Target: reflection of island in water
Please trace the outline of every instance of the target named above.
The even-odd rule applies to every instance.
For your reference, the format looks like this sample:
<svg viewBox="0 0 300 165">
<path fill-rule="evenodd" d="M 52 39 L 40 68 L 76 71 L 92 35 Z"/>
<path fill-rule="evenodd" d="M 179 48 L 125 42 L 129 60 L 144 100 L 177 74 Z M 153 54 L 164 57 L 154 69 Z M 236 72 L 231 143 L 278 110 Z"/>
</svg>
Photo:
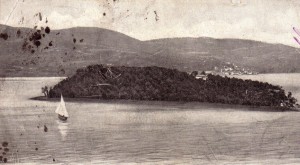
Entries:
<svg viewBox="0 0 300 165">
<path fill-rule="evenodd" d="M 69 123 L 65 122 L 63 122 L 58 120 L 56 121 L 57 123 L 58 129 L 61 135 L 62 141 L 65 141 L 66 137 L 67 136 L 69 127 L 68 128 Z"/>
</svg>

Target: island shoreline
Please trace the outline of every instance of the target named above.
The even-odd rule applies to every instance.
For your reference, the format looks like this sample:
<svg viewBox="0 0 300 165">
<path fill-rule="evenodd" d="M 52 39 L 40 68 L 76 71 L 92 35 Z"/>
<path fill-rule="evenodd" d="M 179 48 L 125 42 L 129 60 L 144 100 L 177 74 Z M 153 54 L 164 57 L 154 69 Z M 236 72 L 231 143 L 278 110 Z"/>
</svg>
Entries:
<svg viewBox="0 0 300 165">
<path fill-rule="evenodd" d="M 118 99 L 99 99 L 82 97 L 72 98 L 67 98 L 69 97 L 63 99 L 67 102 L 78 103 L 107 103 L 128 104 L 141 104 L 146 105 L 144 104 L 153 105 L 159 105 L 162 103 L 166 103 L 170 106 L 175 105 L 182 105 L 191 104 L 194 106 L 199 107 L 199 108 L 203 106 L 203 107 L 207 108 L 206 106 L 211 107 L 209 108 L 214 108 L 214 110 L 224 109 L 230 109 L 238 111 L 250 111 L 255 112 L 253 111 L 262 112 L 298 112 L 297 110 L 289 108 L 283 107 L 262 106 L 246 105 L 227 104 L 219 103 L 202 102 L 196 101 L 177 101 L 155 100 L 140 100 Z M 59 102 L 60 98 L 49 98 L 45 96 L 39 96 L 35 97 L 29 98 L 31 100 L 40 101 L 55 102 Z M 200 109 L 196 109 L 194 110 L 201 111 L 201 109 Z"/>
</svg>

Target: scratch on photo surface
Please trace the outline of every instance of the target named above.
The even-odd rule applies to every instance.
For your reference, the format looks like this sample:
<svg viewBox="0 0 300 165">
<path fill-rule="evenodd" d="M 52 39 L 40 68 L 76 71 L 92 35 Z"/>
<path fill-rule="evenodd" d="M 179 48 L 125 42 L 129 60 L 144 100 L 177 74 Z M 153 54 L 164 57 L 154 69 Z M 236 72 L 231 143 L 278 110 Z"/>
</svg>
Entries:
<svg viewBox="0 0 300 165">
<path fill-rule="evenodd" d="M 5 25 L 6 25 L 10 18 L 16 7 L 19 2 L 19 0 L 17 0 L 11 12 L 10 12 L 8 17 L 6 21 L 5 20 Z"/>
</svg>

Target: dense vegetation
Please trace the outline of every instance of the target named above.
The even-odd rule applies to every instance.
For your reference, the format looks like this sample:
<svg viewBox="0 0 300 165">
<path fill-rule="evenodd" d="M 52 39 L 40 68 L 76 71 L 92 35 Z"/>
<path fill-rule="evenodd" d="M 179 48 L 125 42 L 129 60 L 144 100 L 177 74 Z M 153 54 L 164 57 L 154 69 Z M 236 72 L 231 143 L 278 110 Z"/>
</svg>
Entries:
<svg viewBox="0 0 300 165">
<path fill-rule="evenodd" d="M 101 65 L 93 65 L 83 69 L 78 69 L 75 75 L 62 81 L 49 90 L 49 97 L 60 97 L 61 92 L 66 97 L 88 97 L 106 99 L 121 99 L 144 100 L 156 100 L 179 101 L 193 101 L 217 103 L 238 104 L 247 105 L 270 106 L 280 106 L 281 102 L 286 102 L 289 98 L 285 95 L 285 91 L 281 87 L 261 82 L 249 80 L 245 80 L 234 78 L 223 77 L 216 75 L 207 75 L 207 80 L 197 79 L 193 76 L 187 73 L 178 71 L 174 69 L 168 69 L 160 67 L 110 67 L 108 68 Z"/>
</svg>

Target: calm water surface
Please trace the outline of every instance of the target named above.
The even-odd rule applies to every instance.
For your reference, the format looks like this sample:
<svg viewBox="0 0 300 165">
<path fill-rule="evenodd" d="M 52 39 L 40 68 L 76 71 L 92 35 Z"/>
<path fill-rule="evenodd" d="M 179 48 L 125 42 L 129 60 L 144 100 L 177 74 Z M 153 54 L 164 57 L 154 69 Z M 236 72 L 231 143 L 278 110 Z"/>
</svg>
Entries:
<svg viewBox="0 0 300 165">
<path fill-rule="evenodd" d="M 247 111 L 247 107 L 216 105 L 203 103 L 118 101 L 80 102 L 65 102 L 70 116 L 67 123 L 58 122 L 57 116 L 54 112 L 58 102 L 53 102 L 29 100 L 29 98 L 41 95 L 41 87 L 45 85 L 54 85 L 62 78 L 1 78 L 0 83 L 0 142 L 7 141 L 9 150 L 6 154 L 9 163 L 64 164 L 74 163 L 85 164 L 248 164 L 295 164 L 300 163 L 300 113 L 294 112 L 269 112 Z M 269 74 L 267 75 L 242 76 L 242 78 L 249 78 L 269 82 L 280 85 L 291 92 L 300 100 L 300 74 Z M 43 131 L 45 125 L 48 132 Z M 0 154 L 4 152 L 2 147 Z"/>
</svg>

